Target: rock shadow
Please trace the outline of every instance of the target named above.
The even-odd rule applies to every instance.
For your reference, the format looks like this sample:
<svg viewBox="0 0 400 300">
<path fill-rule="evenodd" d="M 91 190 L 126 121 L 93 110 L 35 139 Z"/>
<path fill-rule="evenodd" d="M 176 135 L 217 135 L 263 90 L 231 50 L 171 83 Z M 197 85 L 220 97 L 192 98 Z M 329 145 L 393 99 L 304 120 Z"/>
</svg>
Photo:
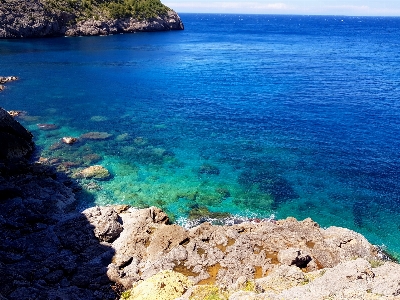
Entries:
<svg viewBox="0 0 400 300">
<path fill-rule="evenodd" d="M 77 200 L 74 193 L 78 187 L 75 182 L 71 180 L 64 174 L 56 171 L 54 167 L 38 164 L 32 164 L 24 162 L 12 163 L 7 162 L 0 165 L 0 299 L 114 299 L 118 296 L 114 291 L 115 287 L 107 275 L 107 267 L 111 262 L 115 251 L 106 243 L 98 241 L 94 233 L 94 226 L 90 224 L 86 216 L 76 210 Z M 86 204 L 94 206 L 94 199 L 86 195 L 90 202 Z"/>
</svg>

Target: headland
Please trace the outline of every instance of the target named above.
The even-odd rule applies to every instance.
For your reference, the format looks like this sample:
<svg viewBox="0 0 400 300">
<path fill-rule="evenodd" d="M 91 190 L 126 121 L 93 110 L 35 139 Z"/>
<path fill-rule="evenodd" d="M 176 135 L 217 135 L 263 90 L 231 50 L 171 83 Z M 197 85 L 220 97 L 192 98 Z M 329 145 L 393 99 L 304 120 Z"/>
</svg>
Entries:
<svg viewBox="0 0 400 300">
<path fill-rule="evenodd" d="M 122 33 L 179 30 L 184 30 L 184 25 L 176 12 L 162 4 L 159 0 L 133 1 L 116 1 L 112 0 L 102 1 L 80 1 L 74 0 L 70 1 L 64 0 L 60 1 L 46 0 L 21 1 L 16 0 L 5 0 L 0 3 L 0 38 L 26 38 L 60 36 L 91 36 L 106 35 Z"/>
</svg>

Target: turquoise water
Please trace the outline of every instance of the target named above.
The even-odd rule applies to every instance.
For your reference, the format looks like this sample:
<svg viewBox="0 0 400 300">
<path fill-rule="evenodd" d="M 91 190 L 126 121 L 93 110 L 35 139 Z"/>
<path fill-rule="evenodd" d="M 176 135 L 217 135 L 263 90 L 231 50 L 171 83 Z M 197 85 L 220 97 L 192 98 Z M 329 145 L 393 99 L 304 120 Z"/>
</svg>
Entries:
<svg viewBox="0 0 400 300">
<path fill-rule="evenodd" d="M 400 175 L 400 107 L 399 103 L 400 79 L 400 18 L 387 18 L 181 14 L 186 30 L 173 32 L 130 34 L 101 37 L 62 38 L 0 41 L 0 75 L 20 76 L 20 81 L 8 84 L 6 90 L 0 94 L 0 105 L 8 110 L 22 110 L 28 112 L 18 120 L 31 130 L 38 146 L 37 156 L 45 157 L 72 176 L 83 167 L 98 164 L 108 169 L 112 176 L 109 180 L 77 179 L 82 186 L 81 208 L 94 204 L 128 204 L 140 207 L 154 205 L 164 208 L 176 222 L 185 223 L 188 219 L 229 216 L 259 218 L 294 216 L 299 219 L 310 217 L 323 226 L 335 225 L 351 228 L 363 234 L 373 243 L 386 246 L 394 255 L 400 255 Z M 79 137 L 90 132 L 106 132 L 110 136 L 105 139 L 84 139 Z M 65 136 L 77 137 L 80 141 L 73 145 L 63 145 L 59 140 Z M 57 129 L 41 130 L 36 124 L 56 124 Z"/>
</svg>

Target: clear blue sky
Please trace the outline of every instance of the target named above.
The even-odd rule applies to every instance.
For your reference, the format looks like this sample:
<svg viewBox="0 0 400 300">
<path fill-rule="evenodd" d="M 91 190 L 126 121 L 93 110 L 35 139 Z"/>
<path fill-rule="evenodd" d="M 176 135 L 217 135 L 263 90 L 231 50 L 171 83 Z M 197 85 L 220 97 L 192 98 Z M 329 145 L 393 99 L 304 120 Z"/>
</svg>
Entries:
<svg viewBox="0 0 400 300">
<path fill-rule="evenodd" d="M 332 15 L 369 16 L 400 16 L 400 0 L 281 0 L 246 0 L 242 1 L 236 0 L 223 0 L 219 1 L 207 0 L 160 0 L 165 4 L 179 13 L 189 12 L 200 13 L 246 13 L 273 14 Z"/>
</svg>

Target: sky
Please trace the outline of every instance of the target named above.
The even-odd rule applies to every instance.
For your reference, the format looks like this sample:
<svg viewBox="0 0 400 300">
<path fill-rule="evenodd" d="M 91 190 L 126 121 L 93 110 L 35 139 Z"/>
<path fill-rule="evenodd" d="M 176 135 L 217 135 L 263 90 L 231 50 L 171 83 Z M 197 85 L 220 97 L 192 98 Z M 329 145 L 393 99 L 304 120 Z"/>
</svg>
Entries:
<svg viewBox="0 0 400 300">
<path fill-rule="evenodd" d="M 280 1 L 268 0 L 223 0 L 219 1 L 209 0 L 160 0 L 166 5 L 179 13 L 228 13 L 251 14 L 289 14 L 312 15 L 336 15 L 359 16 L 400 16 L 400 0 L 284 0 Z"/>
</svg>

